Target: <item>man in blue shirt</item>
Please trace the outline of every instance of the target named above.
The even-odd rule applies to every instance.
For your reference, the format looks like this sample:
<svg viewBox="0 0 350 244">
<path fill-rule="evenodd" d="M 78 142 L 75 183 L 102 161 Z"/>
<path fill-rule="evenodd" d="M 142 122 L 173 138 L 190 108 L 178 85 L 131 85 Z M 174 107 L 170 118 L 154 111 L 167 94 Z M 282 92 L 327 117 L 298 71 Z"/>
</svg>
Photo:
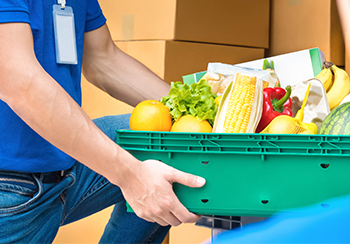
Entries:
<svg viewBox="0 0 350 244">
<path fill-rule="evenodd" d="M 175 226 L 184 223 L 196 222 L 200 217 L 191 213 L 180 203 L 172 190 L 172 183 L 177 182 L 193 187 L 200 187 L 206 182 L 202 178 L 178 171 L 156 160 L 141 162 L 114 143 L 116 129 L 128 128 L 128 115 L 118 116 L 110 116 L 92 121 L 81 108 L 81 93 L 80 80 L 82 71 L 87 80 L 117 99 L 133 106 L 146 99 L 159 99 L 168 93 L 170 87 L 146 67 L 120 50 L 113 42 L 97 0 L 67 0 L 66 6 L 73 10 L 77 64 L 56 63 L 55 35 L 52 10 L 57 1 L 31 0 L 0 0 L 0 178 L 0 243 L 48 243 L 52 242 L 58 230 L 59 226 L 73 222 L 114 204 L 115 208 L 100 242 L 112 243 L 161 242 L 171 225 Z M 125 199 L 130 204 L 136 214 L 125 212 Z M 58 0 L 58 4 L 66 1 Z"/>
</svg>

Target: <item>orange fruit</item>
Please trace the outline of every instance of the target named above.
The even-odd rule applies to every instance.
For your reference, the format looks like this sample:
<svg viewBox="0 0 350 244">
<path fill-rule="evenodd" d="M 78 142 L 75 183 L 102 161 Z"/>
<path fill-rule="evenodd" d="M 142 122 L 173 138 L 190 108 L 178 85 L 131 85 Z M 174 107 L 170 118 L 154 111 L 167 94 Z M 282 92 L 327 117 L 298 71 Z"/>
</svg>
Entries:
<svg viewBox="0 0 350 244">
<path fill-rule="evenodd" d="M 171 128 L 171 132 L 201 132 L 203 133 L 212 132 L 212 127 L 207 120 L 203 120 L 201 121 L 196 117 L 188 115 L 184 115 L 172 124 L 174 125 Z"/>
<path fill-rule="evenodd" d="M 158 101 L 154 100 L 146 100 L 141 102 L 136 106 L 132 112 L 130 119 L 130 130 L 156 131 L 170 131 L 172 124 L 172 119 L 168 108 L 162 103 Z"/>
</svg>

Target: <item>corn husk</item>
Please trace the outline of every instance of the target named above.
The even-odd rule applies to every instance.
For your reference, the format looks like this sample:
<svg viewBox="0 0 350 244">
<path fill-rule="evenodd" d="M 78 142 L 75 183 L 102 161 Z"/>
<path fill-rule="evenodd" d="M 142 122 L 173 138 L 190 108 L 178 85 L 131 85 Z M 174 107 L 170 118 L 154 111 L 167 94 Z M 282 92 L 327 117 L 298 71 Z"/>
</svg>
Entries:
<svg viewBox="0 0 350 244">
<path fill-rule="evenodd" d="M 245 130 L 239 132 L 248 133 L 254 133 L 260 120 L 262 112 L 263 96 L 263 80 L 255 76 L 251 76 L 248 74 L 236 73 L 233 80 L 229 83 L 224 92 L 221 99 L 216 117 L 214 123 L 213 128 L 213 132 L 220 133 L 226 132 L 224 130 L 225 119 L 227 114 L 230 113 L 229 103 L 230 98 L 232 95 L 235 89 L 238 89 L 236 85 L 236 81 L 239 76 L 238 74 L 244 75 L 249 77 L 255 80 L 256 84 L 255 85 L 254 96 L 248 120 L 248 124 Z M 238 120 L 237 123 L 241 123 Z"/>
</svg>

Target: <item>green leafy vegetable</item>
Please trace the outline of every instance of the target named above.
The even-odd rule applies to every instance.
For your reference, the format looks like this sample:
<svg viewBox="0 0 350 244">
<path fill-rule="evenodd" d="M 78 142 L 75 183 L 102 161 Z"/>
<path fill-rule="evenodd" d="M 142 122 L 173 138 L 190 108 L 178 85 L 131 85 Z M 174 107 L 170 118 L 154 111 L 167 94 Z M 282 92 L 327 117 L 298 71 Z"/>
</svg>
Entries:
<svg viewBox="0 0 350 244">
<path fill-rule="evenodd" d="M 205 79 L 201 79 L 198 83 L 194 83 L 190 85 L 180 83 L 180 81 L 171 83 L 171 88 L 169 92 L 168 96 L 162 97 L 161 102 L 168 107 L 173 120 L 176 121 L 183 115 L 189 115 L 196 116 L 200 120 L 207 120 L 212 125 L 213 125 L 218 106 L 215 102 L 216 95 L 211 92 L 211 88 L 209 84 Z"/>
</svg>

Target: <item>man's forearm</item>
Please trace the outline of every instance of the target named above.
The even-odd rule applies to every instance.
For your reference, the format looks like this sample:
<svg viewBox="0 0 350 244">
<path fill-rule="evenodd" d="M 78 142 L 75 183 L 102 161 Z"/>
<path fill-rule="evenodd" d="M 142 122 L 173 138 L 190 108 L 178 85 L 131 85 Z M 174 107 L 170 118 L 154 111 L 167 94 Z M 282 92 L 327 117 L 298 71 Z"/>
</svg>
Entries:
<svg viewBox="0 0 350 244">
<path fill-rule="evenodd" d="M 0 25 L 0 32 L 2 37 L 0 51 L 3 58 L 0 62 L 0 98 L 11 107 L 14 112 L 34 130 L 45 139 L 55 146 L 87 166 L 99 173 L 105 176 L 113 183 L 118 184 L 116 179 L 120 179 L 123 171 L 124 170 L 128 171 L 128 167 L 139 162 L 118 146 L 99 130 L 81 108 L 57 82 L 45 72 L 36 60 L 32 48 L 32 43 L 30 27 L 26 24 L 13 24 L 11 25 Z M 21 38 L 15 38 L 17 33 L 23 34 Z M 129 165 L 124 166 L 127 161 Z"/>
<path fill-rule="evenodd" d="M 166 96 L 170 89 L 170 85 L 165 82 L 145 66 L 135 59 L 123 52 L 111 41 L 107 26 L 103 26 L 103 27 L 86 34 L 85 39 L 84 53 L 83 70 L 85 76 L 89 81 L 105 91 L 115 98 L 133 106 L 146 99 L 152 99 L 159 100 L 162 96 Z M 94 38 L 103 36 L 104 43 L 98 47 L 96 47 L 96 43 L 101 43 L 101 41 L 97 42 Z"/>
<path fill-rule="evenodd" d="M 340 21 L 343 33 L 344 40 L 346 49 L 346 54 L 349 58 L 350 56 L 350 0 L 337 0 L 336 2 L 338 11 L 339 13 Z"/>
<path fill-rule="evenodd" d="M 133 162 L 132 157 L 121 149 L 98 129 L 91 120 L 67 93 L 48 76 L 40 72 L 40 74 L 36 73 L 33 80 L 28 81 L 29 86 L 24 89 L 17 89 L 12 97 L 16 96 L 16 99 L 6 99 L 11 108 L 33 129 L 45 139 L 60 149 L 97 172 L 109 178 L 113 183 L 117 184 L 116 179 L 121 178 L 117 172 L 123 171 L 122 162 Z"/>
</svg>

